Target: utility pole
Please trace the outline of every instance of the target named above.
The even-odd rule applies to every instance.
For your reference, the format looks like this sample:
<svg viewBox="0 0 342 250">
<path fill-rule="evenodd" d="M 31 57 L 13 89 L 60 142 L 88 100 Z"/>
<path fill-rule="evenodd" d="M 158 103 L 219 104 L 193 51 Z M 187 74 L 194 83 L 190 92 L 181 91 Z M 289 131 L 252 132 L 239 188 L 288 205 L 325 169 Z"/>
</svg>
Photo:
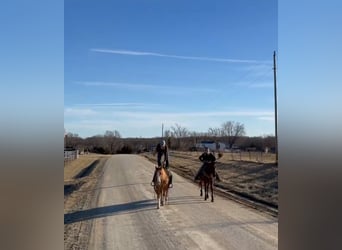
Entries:
<svg viewBox="0 0 342 250">
<path fill-rule="evenodd" d="M 276 53 L 274 50 L 273 59 L 273 65 L 274 75 L 274 94 L 275 112 L 275 145 L 276 161 L 277 166 L 278 164 L 278 145 L 277 122 L 277 94 L 276 77 Z"/>
<path fill-rule="evenodd" d="M 164 125 L 162 122 L 162 139 L 164 135 L 163 133 Z"/>
</svg>

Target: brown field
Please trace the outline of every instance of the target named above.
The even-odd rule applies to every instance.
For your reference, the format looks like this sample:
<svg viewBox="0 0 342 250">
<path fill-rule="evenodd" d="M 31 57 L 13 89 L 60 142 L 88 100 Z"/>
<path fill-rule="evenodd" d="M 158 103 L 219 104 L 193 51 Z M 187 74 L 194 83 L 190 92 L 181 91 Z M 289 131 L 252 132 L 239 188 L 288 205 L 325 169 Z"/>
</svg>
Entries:
<svg viewBox="0 0 342 250">
<path fill-rule="evenodd" d="M 222 181 L 214 183 L 217 190 L 230 195 L 239 200 L 251 202 L 254 205 L 260 205 L 274 214 L 277 214 L 278 204 L 278 168 L 275 162 L 275 154 L 256 152 L 243 152 L 239 153 L 223 153 L 223 156 L 217 160 L 217 171 Z M 202 152 L 187 152 L 171 151 L 169 157 L 169 159 L 171 170 L 193 181 L 194 176 L 201 165 L 201 163 L 198 158 Z M 156 157 L 149 153 L 144 153 L 144 156 L 156 164 Z"/>
</svg>

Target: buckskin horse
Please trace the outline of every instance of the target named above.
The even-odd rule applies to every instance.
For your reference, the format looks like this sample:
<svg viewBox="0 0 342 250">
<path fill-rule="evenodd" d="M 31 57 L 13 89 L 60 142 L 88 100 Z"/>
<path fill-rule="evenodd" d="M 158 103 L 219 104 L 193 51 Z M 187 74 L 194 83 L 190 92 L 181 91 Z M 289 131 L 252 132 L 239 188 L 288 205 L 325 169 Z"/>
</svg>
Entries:
<svg viewBox="0 0 342 250">
<path fill-rule="evenodd" d="M 199 176 L 200 182 L 199 181 L 200 189 L 200 196 L 202 196 L 203 194 L 202 187 L 204 186 L 204 200 L 207 200 L 209 197 L 209 193 L 208 195 L 209 190 L 209 186 L 210 186 L 211 196 L 211 202 L 214 202 L 214 196 L 213 187 L 215 175 L 215 162 L 211 162 L 213 163 L 206 163 L 206 165 L 204 169 L 202 174 Z"/>
<path fill-rule="evenodd" d="M 154 189 L 157 195 L 157 207 L 158 209 L 166 203 L 168 199 L 168 198 L 169 178 L 163 163 L 163 165 L 159 167 L 156 166 L 156 174 L 154 182 Z"/>
</svg>

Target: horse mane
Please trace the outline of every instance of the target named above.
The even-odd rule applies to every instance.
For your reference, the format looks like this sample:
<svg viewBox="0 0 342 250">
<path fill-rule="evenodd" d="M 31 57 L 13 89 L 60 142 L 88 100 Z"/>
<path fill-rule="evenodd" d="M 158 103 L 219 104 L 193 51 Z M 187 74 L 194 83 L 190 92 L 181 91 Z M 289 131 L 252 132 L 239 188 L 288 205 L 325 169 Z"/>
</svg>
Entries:
<svg viewBox="0 0 342 250">
<path fill-rule="evenodd" d="M 208 176 L 212 174 L 213 176 L 215 173 L 215 168 L 216 170 L 215 162 L 209 162 L 211 163 L 207 163 L 204 168 L 203 171 L 207 176 L 208 174 Z"/>
</svg>

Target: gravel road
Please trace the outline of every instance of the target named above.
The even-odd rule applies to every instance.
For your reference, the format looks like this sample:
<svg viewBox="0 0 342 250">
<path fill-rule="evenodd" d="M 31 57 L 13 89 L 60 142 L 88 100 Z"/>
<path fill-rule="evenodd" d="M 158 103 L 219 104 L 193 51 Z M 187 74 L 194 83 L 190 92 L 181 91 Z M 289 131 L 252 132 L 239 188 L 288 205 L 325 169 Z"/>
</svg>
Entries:
<svg viewBox="0 0 342 250">
<path fill-rule="evenodd" d="M 100 191 L 97 204 L 94 208 L 75 212 L 69 215 L 70 222 L 78 222 L 88 220 L 93 220 L 88 249 L 182 249 L 260 249 L 265 250 L 278 248 L 278 223 L 277 219 L 219 196 L 215 196 L 215 202 L 205 201 L 199 195 L 199 187 L 174 173 L 174 186 L 169 193 L 169 203 L 158 210 L 156 206 L 156 202 L 153 189 L 150 184 L 154 168 L 154 165 L 143 157 L 135 155 L 113 155 L 106 163 L 104 173 L 99 187 Z"/>
</svg>

